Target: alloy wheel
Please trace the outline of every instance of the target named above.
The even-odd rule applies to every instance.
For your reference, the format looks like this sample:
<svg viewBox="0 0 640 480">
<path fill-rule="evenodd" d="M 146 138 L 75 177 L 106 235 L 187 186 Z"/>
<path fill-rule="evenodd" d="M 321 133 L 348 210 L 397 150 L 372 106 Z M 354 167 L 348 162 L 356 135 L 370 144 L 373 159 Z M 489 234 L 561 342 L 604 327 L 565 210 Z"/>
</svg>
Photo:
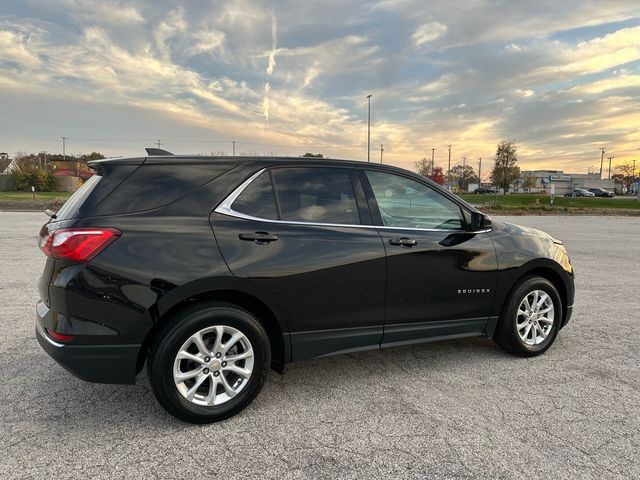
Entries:
<svg viewBox="0 0 640 480">
<path fill-rule="evenodd" d="M 516 315 L 516 329 L 521 341 L 528 346 L 533 346 L 541 344 L 548 336 L 553 329 L 555 308 L 551 296 L 542 290 L 534 290 L 525 295 L 518 308 Z"/>
<path fill-rule="evenodd" d="M 179 349 L 174 361 L 173 378 L 176 388 L 185 399 L 194 404 L 204 406 L 213 406 L 223 404 L 238 395 L 246 386 L 252 373 L 254 365 L 254 354 L 252 346 L 248 338 L 238 329 L 224 325 L 216 325 L 199 330 L 187 339 Z"/>
</svg>

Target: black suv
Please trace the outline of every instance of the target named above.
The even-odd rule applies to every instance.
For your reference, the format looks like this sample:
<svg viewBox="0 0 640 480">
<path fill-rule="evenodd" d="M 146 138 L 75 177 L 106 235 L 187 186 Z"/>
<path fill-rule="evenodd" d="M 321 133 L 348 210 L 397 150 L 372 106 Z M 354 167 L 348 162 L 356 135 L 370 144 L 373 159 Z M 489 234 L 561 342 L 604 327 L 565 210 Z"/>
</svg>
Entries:
<svg viewBox="0 0 640 480">
<path fill-rule="evenodd" d="M 204 423 L 226 418 L 245 408 L 260 391 L 270 366 L 281 373 L 286 363 L 327 355 L 474 335 L 492 338 L 507 351 L 522 356 L 535 356 L 547 350 L 571 315 L 574 293 L 573 271 L 563 244 L 541 231 L 495 221 L 431 181 L 403 169 L 354 161 L 296 158 L 193 157 L 165 155 L 89 162 L 95 173 L 40 230 L 40 246 L 48 258 L 39 285 L 41 300 L 37 305 L 36 335 L 43 348 L 66 369 L 83 380 L 107 383 L 133 383 L 146 362 L 151 386 L 160 403 L 173 415 L 186 421 Z"/>
</svg>

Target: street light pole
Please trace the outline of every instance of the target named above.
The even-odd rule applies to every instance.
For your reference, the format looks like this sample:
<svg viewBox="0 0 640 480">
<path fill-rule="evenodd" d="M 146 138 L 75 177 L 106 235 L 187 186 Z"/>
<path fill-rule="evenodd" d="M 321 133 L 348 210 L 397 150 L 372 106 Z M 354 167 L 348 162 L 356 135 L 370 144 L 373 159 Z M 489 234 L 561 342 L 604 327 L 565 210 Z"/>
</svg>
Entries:
<svg viewBox="0 0 640 480">
<path fill-rule="evenodd" d="M 371 99 L 372 95 L 371 94 L 366 97 L 368 100 L 368 130 L 367 151 L 367 161 L 370 162 L 370 138 L 371 112 Z"/>
<path fill-rule="evenodd" d="M 382 143 L 380 146 L 380 162 L 382 165 L 383 161 L 383 154 L 384 150 L 383 145 Z"/>
<path fill-rule="evenodd" d="M 448 164 L 447 179 L 447 183 L 449 186 L 450 188 L 451 164 L 451 151 L 452 145 L 448 145 Z"/>
<path fill-rule="evenodd" d="M 480 186 L 482 186 L 481 173 L 482 161 L 482 157 L 479 157 L 478 177 L 479 185 Z"/>
<path fill-rule="evenodd" d="M 609 162 L 608 175 L 608 179 L 611 179 L 611 160 L 616 157 L 611 156 L 609 157 L 608 158 Z"/>
<path fill-rule="evenodd" d="M 434 154 L 436 149 L 434 148 L 431 149 L 432 154 L 431 159 L 431 175 L 433 175 L 434 171 Z"/>
<path fill-rule="evenodd" d="M 62 140 L 63 152 L 63 161 L 67 160 L 66 159 L 66 140 L 68 137 L 61 136 Z"/>
<path fill-rule="evenodd" d="M 603 147 L 600 148 L 601 152 L 601 159 L 600 174 L 600 178 L 602 178 L 603 168 L 603 160 L 604 158 L 605 148 Z"/>
</svg>

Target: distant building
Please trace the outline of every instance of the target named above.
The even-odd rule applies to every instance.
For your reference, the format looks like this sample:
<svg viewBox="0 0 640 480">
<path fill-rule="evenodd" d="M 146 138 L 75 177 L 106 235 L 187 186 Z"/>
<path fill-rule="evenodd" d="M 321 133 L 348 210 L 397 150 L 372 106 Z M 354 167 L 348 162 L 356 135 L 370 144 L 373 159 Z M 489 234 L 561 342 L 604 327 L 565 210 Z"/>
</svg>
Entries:
<svg viewBox="0 0 640 480">
<path fill-rule="evenodd" d="M 601 179 L 599 173 L 589 173 L 585 174 L 573 173 L 567 173 L 557 170 L 536 170 L 532 171 L 523 171 L 520 180 L 513 191 L 518 192 L 525 192 L 525 188 L 522 187 L 522 181 L 526 178 L 532 178 L 535 182 L 527 191 L 534 193 L 550 193 L 554 190 L 555 195 L 563 195 L 570 192 L 575 188 L 603 188 L 610 191 L 614 190 L 615 184 L 613 179 Z"/>
</svg>

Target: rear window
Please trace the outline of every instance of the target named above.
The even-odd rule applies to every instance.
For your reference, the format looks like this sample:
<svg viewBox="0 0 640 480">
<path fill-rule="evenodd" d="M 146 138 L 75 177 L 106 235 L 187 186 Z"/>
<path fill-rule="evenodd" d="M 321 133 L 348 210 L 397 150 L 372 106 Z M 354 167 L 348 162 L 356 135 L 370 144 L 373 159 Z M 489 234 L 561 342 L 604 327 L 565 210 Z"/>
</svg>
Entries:
<svg viewBox="0 0 640 480">
<path fill-rule="evenodd" d="M 73 218 L 75 217 L 79 209 L 87 198 L 98 184 L 102 178 L 100 175 L 94 175 L 87 180 L 86 180 L 82 186 L 68 199 L 56 214 L 56 220 L 63 220 Z"/>
<path fill-rule="evenodd" d="M 230 169 L 230 165 L 225 163 L 175 163 L 144 164 L 132 174 L 100 203 L 93 211 L 93 215 L 123 214 L 150 210 L 159 208 L 173 202 Z"/>
</svg>

